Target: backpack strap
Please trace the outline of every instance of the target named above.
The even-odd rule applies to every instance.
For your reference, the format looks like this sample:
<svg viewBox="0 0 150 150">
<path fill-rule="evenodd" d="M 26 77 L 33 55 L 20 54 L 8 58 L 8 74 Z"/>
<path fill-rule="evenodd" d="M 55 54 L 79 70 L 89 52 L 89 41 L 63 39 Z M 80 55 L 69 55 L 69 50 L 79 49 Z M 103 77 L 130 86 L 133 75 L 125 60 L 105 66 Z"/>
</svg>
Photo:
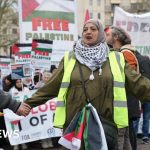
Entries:
<svg viewBox="0 0 150 150">
<path fill-rule="evenodd" d="M 139 69 L 139 63 L 135 55 L 132 51 L 132 50 L 128 48 L 125 48 L 121 49 L 121 51 L 122 53 L 127 52 L 129 52 L 131 55 L 132 53 L 132 55 L 136 61 L 137 65 L 136 71 L 139 73 L 140 72 Z"/>
</svg>

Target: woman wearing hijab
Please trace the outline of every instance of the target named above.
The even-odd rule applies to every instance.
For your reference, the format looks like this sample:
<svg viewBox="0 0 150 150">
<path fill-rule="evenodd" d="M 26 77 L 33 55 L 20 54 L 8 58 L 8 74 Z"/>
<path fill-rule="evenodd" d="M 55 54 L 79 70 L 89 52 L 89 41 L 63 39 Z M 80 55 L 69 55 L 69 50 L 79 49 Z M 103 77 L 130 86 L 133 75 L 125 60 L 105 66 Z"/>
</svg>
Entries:
<svg viewBox="0 0 150 150">
<path fill-rule="evenodd" d="M 36 106 L 44 103 L 52 97 L 58 97 L 57 106 L 55 114 L 54 125 L 61 128 L 66 129 L 77 112 L 78 112 L 86 105 L 87 98 L 96 109 L 99 114 L 104 118 L 117 125 L 118 128 L 123 128 L 128 126 L 128 122 L 126 99 L 125 88 L 129 88 L 133 94 L 137 96 L 141 100 L 146 99 L 150 99 L 150 80 L 141 76 L 131 69 L 129 65 L 124 63 L 124 59 L 123 55 L 118 52 L 110 52 L 108 47 L 105 41 L 104 31 L 101 24 L 98 20 L 88 20 L 84 25 L 83 29 L 82 38 L 77 41 L 73 51 L 68 54 L 68 57 L 65 56 L 61 62 L 57 70 L 46 85 L 38 90 L 31 98 L 26 101 L 31 107 Z M 108 143 L 108 150 L 117 150 L 117 143 Z M 98 150 L 93 148 L 92 148 L 89 146 L 91 150 Z M 83 145 L 81 149 L 86 149 Z M 82 78 L 81 75 L 81 69 L 82 71 Z M 85 90 L 83 87 L 84 84 Z"/>
<path fill-rule="evenodd" d="M 20 92 L 25 92 L 25 93 L 29 92 L 29 89 L 25 86 L 27 85 L 23 84 L 22 79 L 18 79 L 14 80 L 14 86 L 10 89 L 9 93 L 10 92 L 13 98 L 14 95 L 16 95 Z"/>
</svg>

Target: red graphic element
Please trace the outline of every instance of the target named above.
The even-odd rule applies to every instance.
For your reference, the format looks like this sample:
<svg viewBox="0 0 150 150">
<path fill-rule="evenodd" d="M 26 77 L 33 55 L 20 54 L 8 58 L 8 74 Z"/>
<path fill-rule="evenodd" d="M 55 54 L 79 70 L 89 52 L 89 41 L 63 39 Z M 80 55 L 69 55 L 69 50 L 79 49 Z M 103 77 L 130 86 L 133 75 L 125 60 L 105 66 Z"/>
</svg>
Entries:
<svg viewBox="0 0 150 150">
<path fill-rule="evenodd" d="M 34 10 L 35 9 L 40 5 L 36 0 L 22 0 L 22 17 L 24 21 Z"/>
<path fill-rule="evenodd" d="M 90 19 L 90 14 L 88 9 L 86 9 L 85 20 L 85 22 Z"/>
<path fill-rule="evenodd" d="M 104 30 L 106 33 L 110 31 L 110 27 L 109 26 L 104 29 Z"/>
<path fill-rule="evenodd" d="M 12 54 L 17 54 L 19 51 L 20 50 L 19 47 L 18 48 L 16 44 L 15 43 L 12 47 Z"/>
<path fill-rule="evenodd" d="M 38 45 L 38 43 L 37 42 L 33 40 L 32 45 L 32 50 L 36 49 Z"/>
<path fill-rule="evenodd" d="M 10 122 L 13 124 L 16 125 L 18 124 L 20 120 L 15 120 Z"/>
</svg>

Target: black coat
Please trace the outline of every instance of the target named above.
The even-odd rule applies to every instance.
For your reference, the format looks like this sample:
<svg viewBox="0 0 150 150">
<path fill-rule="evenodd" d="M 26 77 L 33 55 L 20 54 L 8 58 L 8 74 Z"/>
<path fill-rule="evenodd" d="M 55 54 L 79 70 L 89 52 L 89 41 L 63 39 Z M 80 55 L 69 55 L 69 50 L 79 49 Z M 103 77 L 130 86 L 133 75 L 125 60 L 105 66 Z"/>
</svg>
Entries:
<svg viewBox="0 0 150 150">
<path fill-rule="evenodd" d="M 140 109 L 139 100 L 132 94 L 128 91 L 127 92 L 127 101 L 128 109 L 129 119 L 135 120 L 134 119 L 140 118 Z"/>
<path fill-rule="evenodd" d="M 21 103 L 22 102 L 19 102 L 15 100 L 13 100 L 10 94 L 1 90 L 0 91 L 0 111 L 1 111 L 6 108 L 8 108 L 12 110 L 14 112 L 16 112 L 19 107 Z"/>
</svg>

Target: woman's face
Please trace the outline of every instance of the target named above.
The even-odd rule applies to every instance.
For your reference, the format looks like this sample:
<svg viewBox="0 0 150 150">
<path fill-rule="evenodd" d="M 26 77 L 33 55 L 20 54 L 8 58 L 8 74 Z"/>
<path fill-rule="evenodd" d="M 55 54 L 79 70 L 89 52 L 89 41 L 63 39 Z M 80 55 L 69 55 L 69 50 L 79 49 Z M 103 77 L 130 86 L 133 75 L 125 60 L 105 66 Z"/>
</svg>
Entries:
<svg viewBox="0 0 150 150">
<path fill-rule="evenodd" d="M 16 83 L 16 87 L 18 88 L 22 88 L 22 86 L 23 84 L 21 80 L 17 80 Z"/>
<path fill-rule="evenodd" d="M 99 31 L 97 27 L 92 23 L 91 24 L 90 22 L 86 24 L 83 29 L 83 32 L 82 37 L 83 35 L 83 40 L 84 44 L 91 46 L 95 45 L 96 44 L 97 44 L 98 39 L 99 35 Z"/>
</svg>

